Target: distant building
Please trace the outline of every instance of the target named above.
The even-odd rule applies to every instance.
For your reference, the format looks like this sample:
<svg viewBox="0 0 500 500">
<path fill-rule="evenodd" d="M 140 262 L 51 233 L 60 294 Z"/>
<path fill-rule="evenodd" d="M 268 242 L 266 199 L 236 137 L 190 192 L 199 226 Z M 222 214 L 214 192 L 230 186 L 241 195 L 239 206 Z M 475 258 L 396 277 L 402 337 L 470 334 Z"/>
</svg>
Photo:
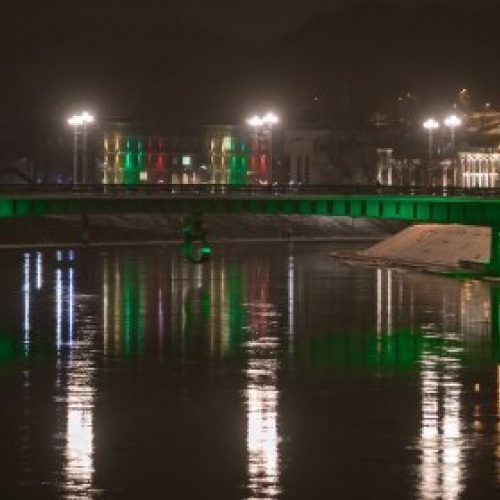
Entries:
<svg viewBox="0 0 500 500">
<path fill-rule="evenodd" d="M 500 187 L 500 112 L 490 103 L 486 102 L 479 108 L 474 109 L 471 104 L 471 95 L 468 89 L 463 89 L 458 92 L 457 99 L 450 112 L 459 115 L 462 124 L 452 131 L 444 125 L 433 133 L 432 154 L 428 149 L 429 143 L 427 133 L 423 132 L 420 121 L 414 127 L 405 129 L 401 124 L 393 125 L 394 131 L 383 136 L 383 132 L 391 128 L 390 122 L 382 114 L 373 123 L 380 137 L 380 142 L 389 147 L 377 149 L 377 159 L 374 173 L 378 182 L 385 185 L 421 185 L 451 187 L 481 188 Z M 442 122 L 445 116 L 435 116 Z M 410 140 L 405 139 L 408 132 Z"/>
<path fill-rule="evenodd" d="M 331 157 L 332 133 L 328 130 L 293 129 L 284 131 L 284 136 L 283 153 L 287 160 L 289 176 L 288 181 L 293 184 L 315 184 L 328 183 L 331 179 L 331 170 L 332 166 Z"/>
<path fill-rule="evenodd" d="M 457 186 L 466 187 L 482 187 L 487 188 L 500 186 L 500 112 L 492 108 L 487 102 L 481 111 L 472 111 L 467 114 L 464 126 L 465 138 L 452 168 L 454 182 Z"/>
<path fill-rule="evenodd" d="M 127 184 L 144 183 L 162 183 L 175 184 L 180 183 L 187 184 L 200 182 L 203 173 L 200 169 L 202 152 L 202 145 L 198 136 L 170 134 L 147 129 L 118 124 L 114 124 L 103 131 L 103 139 L 102 182 L 106 184 L 111 183 L 123 183 Z"/>
<path fill-rule="evenodd" d="M 205 183 L 241 185 L 268 185 L 275 183 L 314 184 L 328 182 L 331 166 L 331 131 L 324 130 L 283 129 L 279 127 L 267 128 L 253 128 L 246 126 L 224 125 L 209 125 L 189 134 L 171 133 L 146 127 L 140 127 L 117 122 L 106 125 L 102 133 L 102 183 L 142 183 L 188 184 Z"/>
<path fill-rule="evenodd" d="M 471 142 L 492 145 L 498 145 L 500 142 L 500 112 L 492 109 L 486 106 L 484 110 L 472 112 L 467 115 L 465 125 L 465 131 Z"/>
<path fill-rule="evenodd" d="M 483 150 L 458 153 L 458 163 L 456 167 L 458 171 L 457 178 L 460 186 L 469 188 L 480 187 L 486 188 L 497 187 L 500 185 L 500 150 Z"/>
<path fill-rule="evenodd" d="M 376 181 L 381 185 L 392 186 L 403 185 L 412 186 L 423 185 L 425 182 L 425 177 L 426 173 L 422 161 L 416 158 L 411 159 L 401 158 L 395 158 L 393 155 L 394 151 L 390 148 L 377 148 L 376 176 Z"/>
<path fill-rule="evenodd" d="M 204 128 L 204 141 L 207 160 L 206 164 L 209 182 L 215 184 L 230 184 L 234 185 L 257 184 L 269 184 L 272 180 L 272 169 L 269 145 L 253 131 L 245 127 L 230 125 L 212 125 Z"/>
</svg>

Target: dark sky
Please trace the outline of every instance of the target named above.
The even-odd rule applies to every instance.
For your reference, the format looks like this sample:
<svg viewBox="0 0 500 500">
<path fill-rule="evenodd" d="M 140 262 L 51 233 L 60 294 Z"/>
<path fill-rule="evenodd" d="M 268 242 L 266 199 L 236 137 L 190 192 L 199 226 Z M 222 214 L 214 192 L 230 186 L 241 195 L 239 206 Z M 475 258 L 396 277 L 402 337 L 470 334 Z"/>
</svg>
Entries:
<svg viewBox="0 0 500 500">
<path fill-rule="evenodd" d="M 114 0 L 69 2 L 69 1 L 21 3 L 4 7 L 0 21 L 0 37 L 3 75 L 0 84 L 0 120 L 36 121 L 48 116 L 55 120 L 77 107 L 87 105 L 103 116 L 129 116 L 139 120 L 162 120 L 166 123 L 240 121 L 251 109 L 273 106 L 289 117 L 311 107 L 315 96 L 320 96 L 320 105 L 334 115 L 342 112 L 354 115 L 386 103 L 408 88 L 428 98 L 428 102 L 450 94 L 460 86 L 472 86 L 478 97 L 494 101 L 500 88 L 497 33 L 500 20 L 500 7 L 491 1 L 429 0 L 353 1 L 317 0 L 254 0 L 242 3 L 227 0 L 139 1 L 130 2 Z"/>
<path fill-rule="evenodd" d="M 146 0 L 140 1 L 124 0 L 86 1 L 50 0 L 46 2 L 29 1 L 3 7 L 4 30 L 10 31 L 15 30 L 18 23 L 29 23 L 49 25 L 68 22 L 91 23 L 101 19 L 116 25 L 125 27 L 131 23 L 141 23 L 176 22 L 199 25 L 207 29 L 230 34 L 249 39 L 275 36 L 295 28 L 306 20 L 325 13 L 335 13 L 339 6 L 348 5 L 353 6 L 368 2 L 372 4 L 381 3 L 377 0 L 254 0 L 247 2 L 239 2 L 232 0 Z M 472 6 L 494 4 L 496 0 L 387 0 L 382 3 L 408 7 L 421 7 L 427 5 L 447 5 L 457 9 L 462 9 Z"/>
</svg>

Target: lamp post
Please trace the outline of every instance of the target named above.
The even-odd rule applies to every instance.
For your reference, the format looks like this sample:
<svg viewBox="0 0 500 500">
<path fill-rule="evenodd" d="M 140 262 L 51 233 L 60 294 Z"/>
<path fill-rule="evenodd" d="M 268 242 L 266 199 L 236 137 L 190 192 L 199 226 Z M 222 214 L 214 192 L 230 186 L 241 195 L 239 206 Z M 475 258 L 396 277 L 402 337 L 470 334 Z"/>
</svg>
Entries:
<svg viewBox="0 0 500 500">
<path fill-rule="evenodd" d="M 268 180 L 272 179 L 273 157 L 272 129 L 273 125 L 279 124 L 279 119 L 277 115 L 273 112 L 269 112 L 263 116 L 255 115 L 247 120 L 247 124 L 255 130 L 256 134 L 256 143 L 258 151 L 259 149 L 259 133 L 262 131 L 269 133 L 269 160 L 270 172 L 268 172 Z"/>
<path fill-rule="evenodd" d="M 431 174 L 430 169 L 432 164 L 433 156 L 433 131 L 439 128 L 439 123 L 433 118 L 429 118 L 423 123 L 423 127 L 428 131 L 428 176 Z"/>
<path fill-rule="evenodd" d="M 82 157 L 82 183 L 85 184 L 87 183 L 87 126 L 95 121 L 95 117 L 86 111 L 85 111 L 80 115 L 83 125 L 83 134 Z"/>
<path fill-rule="evenodd" d="M 74 129 L 73 158 L 73 185 L 78 184 L 78 143 L 79 127 L 82 127 L 82 173 L 81 183 L 85 184 L 87 180 L 87 126 L 95 121 L 95 117 L 86 111 L 85 111 L 80 114 L 71 116 L 66 122 Z"/>
<path fill-rule="evenodd" d="M 264 126 L 267 125 L 269 133 L 269 159 L 270 169 L 269 178 L 272 183 L 273 167 L 273 144 L 272 129 L 273 125 L 279 124 L 279 119 L 276 114 L 272 112 L 268 112 L 263 118 Z"/>
<path fill-rule="evenodd" d="M 428 130 L 428 153 L 429 165 L 432 161 L 433 155 L 433 131 L 439 128 L 439 124 L 435 119 L 431 118 L 429 118 L 423 123 L 423 127 Z"/>
<path fill-rule="evenodd" d="M 83 119 L 81 115 L 72 115 L 67 121 L 68 125 L 72 126 L 74 131 L 73 150 L 73 185 L 76 185 L 78 182 L 78 131 L 79 127 L 83 124 Z"/>
<path fill-rule="evenodd" d="M 451 151 L 454 156 L 455 150 L 455 129 L 460 126 L 462 122 L 460 118 L 455 115 L 450 115 L 445 119 L 444 123 L 451 131 Z"/>
<path fill-rule="evenodd" d="M 451 129 L 451 152 L 452 156 L 453 176 L 453 183 L 456 188 L 456 182 L 457 174 L 456 170 L 455 153 L 455 129 L 460 126 L 462 122 L 460 118 L 455 115 L 451 115 L 446 118 L 444 122 L 447 127 Z"/>
<path fill-rule="evenodd" d="M 262 118 L 257 115 L 253 116 L 247 120 L 247 124 L 254 130 L 255 134 L 256 160 L 258 164 L 260 160 L 259 155 L 260 151 L 259 142 L 259 129 L 263 126 L 263 122 Z"/>
</svg>

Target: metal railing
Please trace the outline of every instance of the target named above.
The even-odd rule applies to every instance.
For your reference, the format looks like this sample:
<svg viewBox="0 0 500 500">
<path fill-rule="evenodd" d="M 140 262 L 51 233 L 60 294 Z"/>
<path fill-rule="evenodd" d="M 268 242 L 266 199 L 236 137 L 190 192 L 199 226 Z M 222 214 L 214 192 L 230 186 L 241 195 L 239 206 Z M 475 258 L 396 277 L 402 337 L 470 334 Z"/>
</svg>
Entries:
<svg viewBox="0 0 500 500">
<path fill-rule="evenodd" d="M 444 197 L 457 196 L 461 197 L 500 198 L 500 188 L 481 188 L 410 186 L 345 185 L 275 185 L 269 186 L 247 185 L 209 184 L 140 184 L 134 185 L 124 184 L 0 184 L 0 195 L 23 195 L 68 196 L 75 195 L 130 196 L 134 195 L 175 197 L 181 195 L 222 196 L 256 196 L 345 195 L 398 196 L 429 196 Z"/>
</svg>

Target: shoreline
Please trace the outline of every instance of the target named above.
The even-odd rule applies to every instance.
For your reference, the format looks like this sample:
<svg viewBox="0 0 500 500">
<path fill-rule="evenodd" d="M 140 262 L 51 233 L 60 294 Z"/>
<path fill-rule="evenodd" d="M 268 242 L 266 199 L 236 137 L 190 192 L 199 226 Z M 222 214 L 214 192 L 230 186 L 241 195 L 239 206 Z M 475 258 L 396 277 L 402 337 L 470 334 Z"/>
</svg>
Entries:
<svg viewBox="0 0 500 500">
<path fill-rule="evenodd" d="M 410 261 L 394 260 L 383 258 L 373 258 L 357 255 L 355 253 L 332 252 L 329 256 L 340 260 L 344 263 L 351 266 L 360 266 L 372 268 L 387 268 L 396 269 L 402 272 L 418 272 L 424 274 L 436 275 L 445 278 L 479 280 L 496 283 L 500 282 L 500 276 L 489 275 L 484 271 L 479 271 L 472 268 L 453 266 L 431 263 L 419 263 Z"/>
<path fill-rule="evenodd" d="M 369 266 L 395 267 L 430 273 L 435 273 L 465 277 L 486 277 L 490 271 L 489 267 L 491 234 L 489 229 L 481 226 L 426 224 L 416 224 L 406 228 L 383 241 L 375 244 L 368 248 L 357 251 L 351 250 L 333 252 L 331 256 L 352 264 L 359 263 Z"/>
<path fill-rule="evenodd" d="M 0 250 L 35 249 L 66 248 L 85 248 L 124 247 L 162 246 L 181 245 L 184 241 L 180 239 L 174 240 L 133 240 L 101 241 L 93 241 L 87 243 L 79 242 L 63 242 L 59 243 L 55 242 L 43 243 L 11 243 L 13 244 L 4 243 L 0 244 Z M 329 243 L 367 243 L 381 241 L 387 236 L 333 236 L 331 237 L 315 237 L 267 238 L 263 237 L 259 238 L 215 238 L 208 241 L 210 245 L 217 244 L 249 243 L 253 244 L 258 243 Z"/>
<path fill-rule="evenodd" d="M 332 258 L 340 260 L 350 265 L 363 265 L 367 267 L 388 267 L 406 269 L 417 271 L 432 273 L 461 272 L 471 272 L 471 270 L 463 267 L 430 262 L 419 262 L 401 259 L 382 257 L 378 257 L 366 256 L 354 251 L 346 251 L 344 252 L 332 252 L 329 254 Z"/>
</svg>

